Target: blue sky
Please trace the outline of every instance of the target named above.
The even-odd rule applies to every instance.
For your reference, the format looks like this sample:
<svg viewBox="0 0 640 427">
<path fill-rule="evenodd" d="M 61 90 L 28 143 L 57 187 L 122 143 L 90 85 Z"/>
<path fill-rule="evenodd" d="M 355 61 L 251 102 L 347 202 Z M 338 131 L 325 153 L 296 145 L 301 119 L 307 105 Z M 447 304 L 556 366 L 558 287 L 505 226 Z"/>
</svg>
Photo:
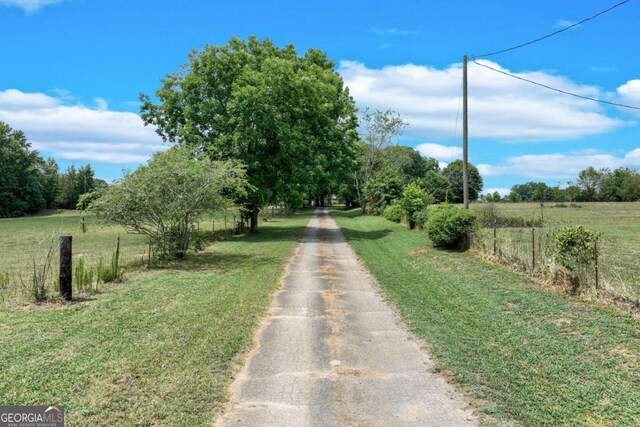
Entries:
<svg viewBox="0 0 640 427">
<path fill-rule="evenodd" d="M 531 2 L 505 0 L 486 2 L 459 1 L 331 1 L 315 2 L 271 1 L 216 2 L 199 0 L 183 2 L 168 1 L 0 0 L 0 119 L 25 133 L 45 156 L 54 156 L 62 165 L 92 163 L 102 179 L 118 178 L 123 168 L 133 168 L 162 146 L 152 129 L 143 127 L 138 116 L 138 93 L 154 93 L 162 76 L 179 69 L 190 49 L 226 42 L 232 35 L 269 37 L 277 44 L 293 43 L 301 53 L 309 47 L 325 50 L 336 63 L 359 106 L 398 110 L 411 125 L 400 141 L 446 163 L 460 156 L 460 122 L 458 118 L 462 54 L 478 55 L 524 42 L 596 13 L 617 2 L 568 0 Z M 585 167 L 640 167 L 639 114 L 555 94 L 472 65 L 469 69 L 470 101 L 470 160 L 479 167 L 485 179 L 485 189 L 506 189 L 519 182 L 537 179 L 552 184 L 565 183 Z M 489 58 L 485 64 L 570 91 L 615 102 L 640 105 L 640 59 L 638 55 L 640 3 L 633 1 L 591 22 L 531 46 Z"/>
</svg>

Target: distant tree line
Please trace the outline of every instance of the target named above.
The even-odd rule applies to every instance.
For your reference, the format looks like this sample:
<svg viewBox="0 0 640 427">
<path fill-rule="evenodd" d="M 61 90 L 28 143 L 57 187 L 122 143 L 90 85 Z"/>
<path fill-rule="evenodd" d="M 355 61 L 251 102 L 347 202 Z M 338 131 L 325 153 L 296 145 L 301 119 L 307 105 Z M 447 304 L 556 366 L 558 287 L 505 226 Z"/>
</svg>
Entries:
<svg viewBox="0 0 640 427">
<path fill-rule="evenodd" d="M 511 189 L 511 193 L 504 198 L 497 192 L 480 196 L 480 201 L 493 202 L 507 201 L 512 202 L 590 202 L 594 201 L 607 202 L 631 202 L 640 200 L 640 173 L 635 170 L 623 167 L 612 170 L 607 168 L 597 169 L 589 167 L 579 173 L 576 180 L 569 182 L 563 189 L 559 186 L 549 186 L 542 182 L 530 182 L 514 185 Z"/>
<path fill-rule="evenodd" d="M 88 193 L 101 186 L 107 186 L 106 182 L 95 178 L 93 168 L 88 164 L 77 169 L 73 165 L 68 167 L 66 171 L 61 173 L 55 160 L 51 158 L 45 160 L 31 146 L 23 132 L 11 128 L 8 124 L 0 122 L 0 190 L 0 217 L 13 217 L 36 213 L 43 209 L 75 209 L 82 195 Z"/>
</svg>

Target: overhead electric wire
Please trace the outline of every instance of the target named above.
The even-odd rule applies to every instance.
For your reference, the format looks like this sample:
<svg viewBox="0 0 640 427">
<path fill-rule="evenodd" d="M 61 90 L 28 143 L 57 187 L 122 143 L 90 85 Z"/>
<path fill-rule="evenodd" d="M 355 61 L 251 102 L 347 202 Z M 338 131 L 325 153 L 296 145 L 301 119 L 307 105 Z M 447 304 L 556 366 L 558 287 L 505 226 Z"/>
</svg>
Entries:
<svg viewBox="0 0 640 427">
<path fill-rule="evenodd" d="M 627 3 L 632 0 L 625 0 L 621 2 L 614 5 L 609 8 L 598 13 L 592 16 L 554 32 L 530 41 L 508 48 L 480 55 L 473 56 L 475 58 L 482 58 L 499 54 L 518 49 L 538 42 L 554 36 L 592 20 L 617 8 Z"/>
<path fill-rule="evenodd" d="M 636 110 L 640 110 L 640 107 L 617 103 L 604 100 L 581 95 L 575 93 L 552 87 L 548 85 L 533 81 L 492 67 L 478 62 L 477 62 L 474 57 L 473 62 L 477 65 L 486 68 L 493 71 L 519 80 L 548 89 L 549 90 L 572 96 L 578 98 L 605 104 L 618 107 Z"/>
</svg>

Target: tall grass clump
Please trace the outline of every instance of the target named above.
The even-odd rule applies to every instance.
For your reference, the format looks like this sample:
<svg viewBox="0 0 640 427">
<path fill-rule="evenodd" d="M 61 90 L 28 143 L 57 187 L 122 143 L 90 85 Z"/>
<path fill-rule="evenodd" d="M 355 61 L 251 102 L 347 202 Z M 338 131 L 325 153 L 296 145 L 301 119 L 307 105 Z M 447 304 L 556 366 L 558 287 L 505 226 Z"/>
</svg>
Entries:
<svg viewBox="0 0 640 427">
<path fill-rule="evenodd" d="M 29 278 L 25 279 L 20 275 L 20 281 L 22 286 L 30 296 L 34 302 L 43 302 L 47 300 L 48 296 L 48 283 L 51 276 L 51 270 L 52 262 L 56 248 L 54 236 L 52 236 L 47 247 L 43 250 L 42 246 L 43 242 L 36 248 L 32 257 L 31 269 Z"/>
<path fill-rule="evenodd" d="M 73 282 L 79 291 L 90 291 L 92 290 L 94 274 L 93 269 L 85 267 L 84 257 L 80 257 L 77 261 L 74 269 Z"/>
</svg>

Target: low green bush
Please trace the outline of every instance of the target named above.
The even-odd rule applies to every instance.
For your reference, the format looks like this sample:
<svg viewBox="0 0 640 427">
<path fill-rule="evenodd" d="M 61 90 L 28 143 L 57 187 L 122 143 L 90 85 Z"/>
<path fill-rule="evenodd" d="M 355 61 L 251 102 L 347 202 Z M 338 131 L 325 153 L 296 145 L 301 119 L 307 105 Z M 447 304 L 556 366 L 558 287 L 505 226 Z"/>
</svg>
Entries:
<svg viewBox="0 0 640 427">
<path fill-rule="evenodd" d="M 450 204 L 442 204 L 431 211 L 427 223 L 427 232 L 429 237 L 435 246 L 439 246 L 462 249 L 468 249 L 470 241 L 470 235 L 476 227 L 477 222 L 475 214 L 466 209 L 462 209 Z"/>
<path fill-rule="evenodd" d="M 570 227 L 564 227 L 556 232 L 553 236 L 551 243 L 551 254 L 554 261 L 567 272 L 574 292 L 580 292 L 581 290 L 589 280 L 595 260 L 595 240 L 598 235 L 585 229 L 581 225 Z"/>
<path fill-rule="evenodd" d="M 570 271 L 576 271 L 586 266 L 590 266 L 595 261 L 594 242 L 597 235 L 583 228 L 582 225 L 571 227 L 564 227 L 556 232 L 553 236 L 552 243 L 552 251 L 554 261 L 563 267 Z"/>
<path fill-rule="evenodd" d="M 383 214 L 386 219 L 393 222 L 400 223 L 406 214 L 400 205 L 395 204 L 386 207 Z"/>
<path fill-rule="evenodd" d="M 417 225 L 417 221 L 416 214 L 425 211 L 428 205 L 434 201 L 433 197 L 422 189 L 416 182 L 409 184 L 404 188 L 400 204 L 406 215 L 409 224 L 409 228 L 412 229 Z"/>
<path fill-rule="evenodd" d="M 428 214 L 427 209 L 425 209 L 414 213 L 414 217 L 415 225 L 420 230 L 424 228 L 427 222 L 428 218 Z"/>
</svg>

